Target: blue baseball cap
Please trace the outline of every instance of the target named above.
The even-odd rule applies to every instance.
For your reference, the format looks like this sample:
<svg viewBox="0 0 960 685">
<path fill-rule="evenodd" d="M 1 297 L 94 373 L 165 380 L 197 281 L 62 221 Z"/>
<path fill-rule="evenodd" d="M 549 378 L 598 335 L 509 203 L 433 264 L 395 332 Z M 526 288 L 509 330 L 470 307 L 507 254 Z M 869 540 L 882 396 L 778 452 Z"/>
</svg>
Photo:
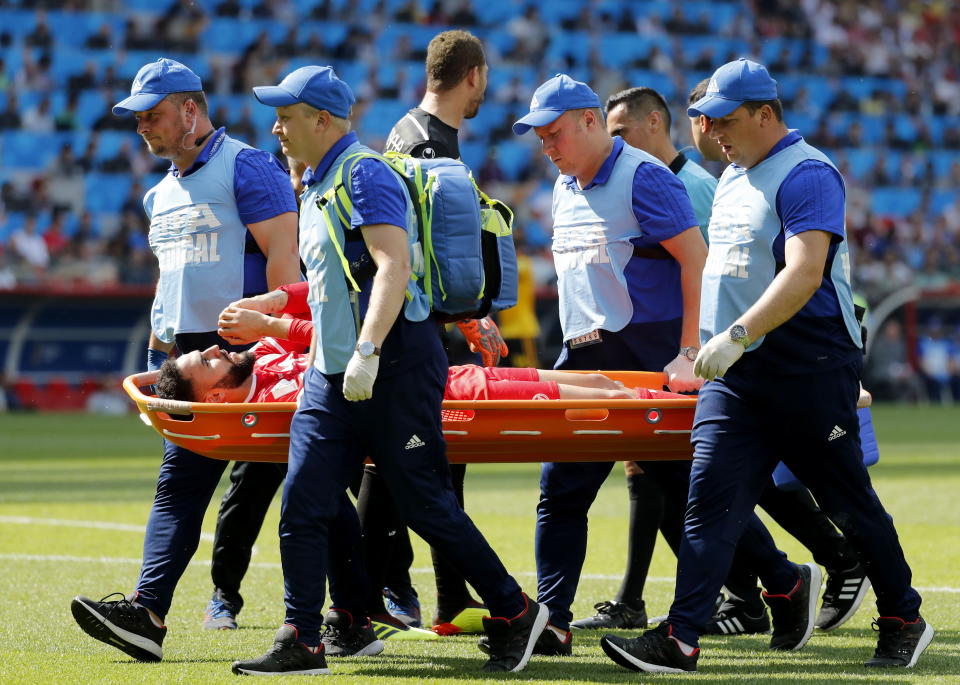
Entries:
<svg viewBox="0 0 960 685">
<path fill-rule="evenodd" d="M 287 106 L 302 102 L 321 110 L 326 110 L 335 117 L 347 118 L 356 99 L 349 86 L 336 75 L 333 68 L 328 66 L 306 66 L 291 72 L 276 86 L 262 86 L 253 88 L 254 96 L 263 104 L 274 107 Z"/>
<path fill-rule="evenodd" d="M 529 113 L 513 124 L 512 129 L 516 135 L 523 135 L 532 128 L 546 125 L 552 123 L 563 113 L 570 110 L 601 107 L 599 96 L 586 84 L 575 80 L 565 74 L 558 74 L 537 88 L 532 98 Z"/>
<path fill-rule="evenodd" d="M 778 98 L 777 82 L 770 76 L 764 65 L 743 58 L 727 63 L 716 70 L 710 79 L 704 97 L 692 104 L 687 111 L 689 117 L 705 116 L 709 118 L 718 118 L 726 116 L 746 102 L 766 101 Z"/>
<path fill-rule="evenodd" d="M 168 94 L 180 92 L 194 92 L 203 90 L 200 78 L 190 69 L 179 62 L 166 58 L 162 58 L 143 66 L 136 75 L 131 86 L 131 95 L 111 108 L 114 115 L 120 115 L 132 112 L 141 112 L 151 109 L 161 102 Z"/>
</svg>

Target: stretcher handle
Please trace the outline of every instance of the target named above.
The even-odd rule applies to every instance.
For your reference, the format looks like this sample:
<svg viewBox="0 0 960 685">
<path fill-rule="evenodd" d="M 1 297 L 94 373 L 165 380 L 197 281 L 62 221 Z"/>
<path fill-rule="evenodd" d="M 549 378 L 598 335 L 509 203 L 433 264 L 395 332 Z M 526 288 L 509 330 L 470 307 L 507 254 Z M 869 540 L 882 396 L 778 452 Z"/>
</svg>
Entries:
<svg viewBox="0 0 960 685">
<path fill-rule="evenodd" d="M 139 404 L 144 404 L 149 412 L 158 410 L 177 415 L 192 415 L 192 403 L 184 401 L 158 398 L 150 395 L 144 395 L 139 388 L 152 385 L 156 380 L 158 375 L 158 371 L 149 371 L 124 378 L 123 384 L 125 391 Z"/>
</svg>

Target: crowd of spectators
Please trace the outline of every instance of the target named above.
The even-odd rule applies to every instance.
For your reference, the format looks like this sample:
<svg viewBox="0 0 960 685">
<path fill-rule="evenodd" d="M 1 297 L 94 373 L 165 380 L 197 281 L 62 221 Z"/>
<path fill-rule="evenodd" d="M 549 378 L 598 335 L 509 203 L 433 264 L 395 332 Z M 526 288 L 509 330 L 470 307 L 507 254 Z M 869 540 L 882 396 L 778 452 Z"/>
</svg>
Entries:
<svg viewBox="0 0 960 685">
<path fill-rule="evenodd" d="M 788 122 L 833 157 L 848 183 L 848 228 L 853 248 L 854 287 L 874 304 L 906 284 L 940 290 L 960 283 L 960 7 L 952 3 L 902 3 L 889 0 L 729 0 L 725 2 L 646 0 L 534 0 L 524 3 L 463 0 L 228 0 L 199 3 L 191 0 L 49 0 L 0 4 L 0 153 L 0 287 L 151 286 L 156 274 L 140 200 L 143 192 L 164 173 L 167 165 L 151 157 L 133 132 L 133 120 L 114 117 L 108 108 L 127 88 L 137 66 L 161 54 L 181 59 L 200 72 L 211 100 L 213 121 L 239 138 L 268 149 L 278 149 L 269 132 L 271 113 L 252 101 L 250 87 L 279 80 L 286 71 L 306 63 L 332 63 L 359 94 L 353 120 L 364 141 L 377 145 L 401 113 L 422 96 L 424 47 L 434 33 L 450 26 L 469 28 L 484 39 L 491 68 L 487 100 L 476 119 L 465 122 L 462 133 L 464 159 L 475 169 L 481 183 L 516 208 L 519 248 L 533 256 L 538 286 L 549 290 L 554 275 L 549 257 L 551 184 L 555 172 L 529 140 L 513 137 L 510 126 L 539 82 L 560 70 L 589 81 L 602 97 L 632 85 L 649 85 L 663 92 L 674 106 L 676 141 L 689 145 L 689 132 L 682 114 L 689 89 L 724 61 L 743 55 L 765 62 L 780 83 Z M 45 140 L 57 144 L 46 157 L 32 147 Z"/>
</svg>

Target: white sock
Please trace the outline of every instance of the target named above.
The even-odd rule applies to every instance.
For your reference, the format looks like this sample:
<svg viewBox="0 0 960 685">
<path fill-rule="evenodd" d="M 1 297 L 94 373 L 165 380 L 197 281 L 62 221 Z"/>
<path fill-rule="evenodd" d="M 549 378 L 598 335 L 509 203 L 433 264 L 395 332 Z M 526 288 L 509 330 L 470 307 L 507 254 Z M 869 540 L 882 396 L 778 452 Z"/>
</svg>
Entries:
<svg viewBox="0 0 960 685">
<path fill-rule="evenodd" d="M 674 637 L 669 638 L 674 640 L 677 644 L 682 652 L 685 656 L 690 656 L 697 648 L 693 647 L 682 641 Z"/>
<path fill-rule="evenodd" d="M 552 625 L 547 624 L 546 628 L 550 630 L 562 641 L 566 640 L 567 635 L 567 631 L 564 631 Z"/>
</svg>

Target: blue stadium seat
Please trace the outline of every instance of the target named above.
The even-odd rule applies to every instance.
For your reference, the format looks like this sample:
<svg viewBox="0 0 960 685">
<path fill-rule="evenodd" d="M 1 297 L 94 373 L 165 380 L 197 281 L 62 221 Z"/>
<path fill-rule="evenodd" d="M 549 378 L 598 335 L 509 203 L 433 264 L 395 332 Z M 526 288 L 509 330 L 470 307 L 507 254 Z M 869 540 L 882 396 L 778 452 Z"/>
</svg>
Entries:
<svg viewBox="0 0 960 685">
<path fill-rule="evenodd" d="M 138 145 L 142 145 L 140 137 L 134 133 L 132 126 L 130 131 L 104 130 L 99 133 L 98 140 L 98 144 L 95 154 L 95 161 L 99 162 L 116 156 L 124 142 L 128 142 L 130 150 L 136 150 Z"/>
<path fill-rule="evenodd" d="M 2 147 L 2 154 L 0 158 L 3 168 L 40 171 L 45 168 L 59 152 L 61 141 L 57 136 L 20 131 L 8 131 L 3 134 L 0 143 Z"/>
<path fill-rule="evenodd" d="M 529 164 L 531 153 L 531 149 L 524 144 L 519 142 L 506 141 L 499 143 L 496 147 L 496 159 L 498 164 L 509 181 L 516 181 L 519 177 L 521 173 Z"/>
<path fill-rule="evenodd" d="M 0 25 L 13 36 L 20 38 L 31 32 L 35 27 L 36 23 L 35 18 L 35 13 L 31 11 L 4 8 L 0 10 Z"/>
<path fill-rule="evenodd" d="M 937 177 L 944 178 L 948 176 L 954 163 L 960 163 L 960 155 L 956 151 L 942 150 L 934 150 L 929 153 L 933 164 L 934 171 Z"/>
<path fill-rule="evenodd" d="M 409 105 L 397 100 L 384 100 L 380 99 L 372 102 L 363 117 L 360 127 L 362 136 L 374 136 L 385 139 L 394 125 L 409 110 Z"/>
<path fill-rule="evenodd" d="M 306 21 L 299 24 L 298 37 L 306 44 L 312 34 L 316 34 L 321 40 L 322 44 L 328 48 L 331 48 L 341 43 L 345 37 L 349 28 L 344 22 L 330 22 Z M 316 63 L 316 58 L 309 58 L 313 60 L 310 63 Z M 382 45 L 386 46 L 391 44 L 385 41 Z"/>
<path fill-rule="evenodd" d="M 629 87 L 651 87 L 669 100 L 677 96 L 677 91 L 676 84 L 670 76 L 657 71 L 636 69 L 628 71 Z M 674 113 L 674 119 L 680 114 Z"/>
<path fill-rule="evenodd" d="M 888 187 L 875 188 L 871 196 L 871 204 L 874 211 L 881 216 L 891 216 L 902 217 L 908 215 L 919 207 L 921 200 L 921 192 L 912 188 Z"/>
<path fill-rule="evenodd" d="M 459 145 L 462 161 L 473 170 L 475 177 L 483 165 L 488 147 L 487 142 L 471 141 L 462 141 Z"/>
<path fill-rule="evenodd" d="M 933 192 L 928 212 L 930 216 L 937 216 L 943 213 L 950 205 L 960 202 L 960 190 L 938 190 Z"/>
<path fill-rule="evenodd" d="M 54 36 L 56 45 L 58 49 L 65 46 L 76 48 L 81 48 L 92 31 L 89 24 L 85 19 L 81 19 L 76 12 L 50 11 L 47 14 L 47 24 Z"/>
<path fill-rule="evenodd" d="M 130 174 L 96 173 L 89 173 L 86 178 L 86 206 L 88 210 L 96 213 L 107 212 L 114 213 L 119 212 L 128 195 L 132 180 Z"/>
<path fill-rule="evenodd" d="M 635 34 L 617 33 L 604 35 L 598 44 L 601 63 L 608 67 L 615 69 L 622 68 L 636 60 L 645 57 L 650 53 L 653 42 Z M 584 44 L 580 43 L 577 47 L 582 50 Z"/>
<path fill-rule="evenodd" d="M 846 156 L 850 172 L 855 179 L 862 179 L 875 167 L 877 156 L 875 150 L 868 148 L 849 148 L 844 151 Z"/>
</svg>

